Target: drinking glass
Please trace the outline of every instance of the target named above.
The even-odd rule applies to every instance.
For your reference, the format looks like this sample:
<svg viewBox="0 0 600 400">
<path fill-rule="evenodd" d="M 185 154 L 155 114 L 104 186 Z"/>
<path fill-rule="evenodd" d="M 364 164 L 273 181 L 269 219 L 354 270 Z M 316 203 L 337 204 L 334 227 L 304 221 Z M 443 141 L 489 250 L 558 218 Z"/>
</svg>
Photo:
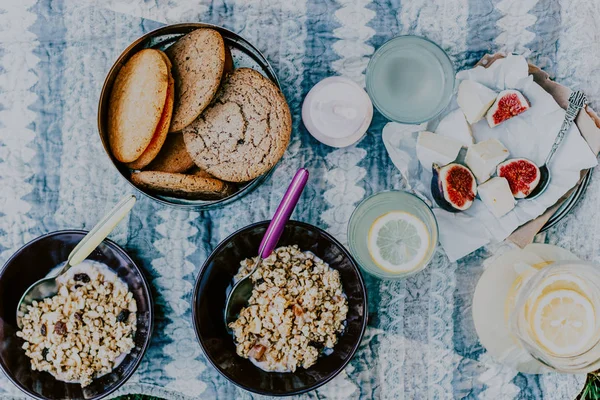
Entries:
<svg viewBox="0 0 600 400">
<path fill-rule="evenodd" d="M 396 122 L 418 124 L 429 120 L 440 114 L 450 102 L 454 91 L 455 79 L 455 71 L 452 63 L 447 53 L 436 44 L 422 37 L 414 36 L 399 36 L 383 44 L 372 57 L 367 67 L 366 74 L 366 89 L 375 107 L 387 118 Z"/>
<path fill-rule="evenodd" d="M 375 194 L 362 201 L 357 207 L 351 216 L 348 228 L 348 240 L 350 251 L 364 271 L 377 277 L 389 279 L 400 279 L 419 272 L 428 265 L 435 251 L 438 241 L 438 227 L 436 219 L 430 207 L 422 200 L 413 194 L 403 191 L 388 191 Z M 421 263 L 415 268 L 409 271 L 395 272 L 385 270 L 381 268 L 373 261 L 368 248 L 368 238 L 370 229 L 378 218 L 390 212 L 396 211 L 405 212 L 414 216 L 425 225 L 429 238 L 429 244 L 425 255 Z"/>
</svg>

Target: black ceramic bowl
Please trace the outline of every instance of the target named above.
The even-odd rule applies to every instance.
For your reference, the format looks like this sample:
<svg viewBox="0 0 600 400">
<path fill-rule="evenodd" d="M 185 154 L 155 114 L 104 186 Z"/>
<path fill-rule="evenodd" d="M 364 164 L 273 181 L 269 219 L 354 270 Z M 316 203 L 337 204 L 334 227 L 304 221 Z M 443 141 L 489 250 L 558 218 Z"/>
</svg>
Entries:
<svg viewBox="0 0 600 400">
<path fill-rule="evenodd" d="M 17 386 L 28 395 L 38 399 L 98 399 L 108 395 L 117 389 L 133 374 L 140 362 L 149 344 L 153 325 L 153 304 L 148 284 L 139 268 L 123 249 L 110 240 L 105 240 L 88 258 L 103 263 L 116 272 L 121 279 L 126 282 L 137 303 L 137 330 L 135 338 L 135 347 L 119 366 L 109 374 L 95 380 L 83 390 L 79 384 L 60 382 L 47 372 L 31 371 L 30 362 L 22 348 L 23 340 L 17 337 L 16 312 L 18 302 L 25 290 L 32 284 L 43 277 L 58 264 L 65 261 L 71 251 L 87 232 L 78 230 L 64 230 L 50 233 L 33 240 L 17 251 L 6 263 L 0 273 L 0 366 L 8 378 Z"/>
<path fill-rule="evenodd" d="M 281 396 L 298 394 L 312 390 L 328 382 L 341 372 L 353 356 L 359 346 L 367 324 L 367 302 L 365 285 L 356 263 L 346 249 L 334 238 L 323 230 L 305 223 L 289 221 L 277 246 L 297 244 L 302 251 L 309 250 L 340 272 L 344 291 L 348 298 L 349 308 L 346 327 L 334 348 L 332 354 L 320 358 L 315 365 L 307 369 L 299 368 L 293 373 L 282 373 L 266 372 L 253 365 L 249 360 L 240 357 L 236 354 L 233 337 L 227 332 L 223 315 L 227 288 L 238 269 L 240 261 L 246 258 L 256 256 L 260 242 L 268 225 L 268 220 L 248 226 L 238 231 L 223 241 L 208 258 L 201 270 L 196 282 L 192 304 L 195 331 L 204 353 L 216 369 L 228 379 L 242 388 L 260 394 Z"/>
</svg>

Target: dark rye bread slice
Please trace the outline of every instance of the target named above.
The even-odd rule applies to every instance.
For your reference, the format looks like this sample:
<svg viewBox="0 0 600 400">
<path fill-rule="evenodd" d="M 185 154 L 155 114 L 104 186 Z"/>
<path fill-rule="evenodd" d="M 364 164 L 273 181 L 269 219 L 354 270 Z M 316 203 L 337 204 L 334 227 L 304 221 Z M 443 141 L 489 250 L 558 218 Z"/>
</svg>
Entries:
<svg viewBox="0 0 600 400">
<path fill-rule="evenodd" d="M 131 178 L 132 182 L 137 186 L 143 189 L 169 196 L 191 199 L 198 199 L 209 200 L 222 198 L 232 193 L 236 189 L 233 185 L 214 178 L 207 177 L 196 175 L 189 175 L 177 173 L 172 173 L 156 171 L 133 172 Z"/>
<path fill-rule="evenodd" d="M 119 71 L 112 88 L 109 101 L 108 118 L 108 137 L 111 150 L 116 159 L 121 162 L 127 163 L 138 159 L 150 144 L 163 113 L 169 84 L 169 69 L 161 51 L 152 49 L 144 49 L 133 55 Z"/>
<path fill-rule="evenodd" d="M 273 83 L 258 72 L 248 68 L 241 68 L 236 70 L 226 78 L 213 103 L 189 126 L 184 129 L 184 139 L 188 152 L 198 167 L 216 177 L 229 182 L 244 182 L 254 179 L 271 169 L 284 154 L 290 139 L 292 122 L 289 108 L 283 95 Z"/>
<path fill-rule="evenodd" d="M 226 52 L 224 40 L 218 32 L 211 29 L 202 28 L 193 31 L 181 38 L 165 51 L 172 63 L 172 72 L 176 83 L 174 112 L 169 132 L 178 132 L 195 120 L 210 103 L 218 89 L 226 63 Z"/>
<path fill-rule="evenodd" d="M 154 171 L 158 171 L 175 173 L 179 173 L 187 171 L 195 165 L 188 153 L 184 142 L 182 133 L 178 132 L 169 134 L 159 153 L 156 157 L 147 167 L 148 170 Z"/>
</svg>

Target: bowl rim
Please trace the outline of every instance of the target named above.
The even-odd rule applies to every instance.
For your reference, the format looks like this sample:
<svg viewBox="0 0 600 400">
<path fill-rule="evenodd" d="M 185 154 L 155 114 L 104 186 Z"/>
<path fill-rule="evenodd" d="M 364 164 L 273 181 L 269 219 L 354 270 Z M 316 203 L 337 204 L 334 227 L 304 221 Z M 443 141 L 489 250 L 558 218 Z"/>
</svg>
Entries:
<svg viewBox="0 0 600 400">
<path fill-rule="evenodd" d="M 118 56 L 106 74 L 99 94 L 96 115 L 97 124 L 96 128 L 105 154 L 116 171 L 129 185 L 144 196 L 162 205 L 187 210 L 194 210 L 199 211 L 222 208 L 233 203 L 249 194 L 266 181 L 280 163 L 281 159 L 267 172 L 246 183 L 244 187 L 229 197 L 204 203 L 175 203 L 167 199 L 145 191 L 136 186 L 122 173 L 109 149 L 107 134 L 103 126 L 104 99 L 110 96 L 109 79 L 118 72 L 118 71 L 132 55 L 132 50 L 147 40 L 163 35 L 186 34 L 196 29 L 207 28 L 225 32 L 246 42 L 258 56 L 264 60 L 264 67 L 272 77 L 268 77 L 277 87 L 281 92 L 281 85 L 275 71 L 265 55 L 252 43 L 244 37 L 223 26 L 200 22 L 185 22 L 165 25 L 147 32 L 130 43 Z"/>
<path fill-rule="evenodd" d="M 219 368 L 206 350 L 202 339 L 198 330 L 199 320 L 196 306 L 199 295 L 200 283 L 206 270 L 207 265 L 214 257 L 228 242 L 241 233 L 259 226 L 268 224 L 271 220 L 265 220 L 248 225 L 237 230 L 221 241 L 210 254 L 204 262 L 196 279 L 192 300 L 192 315 L 194 332 L 202 350 L 210 364 L 224 377 L 235 385 L 250 392 L 262 395 L 278 397 L 299 395 L 316 389 L 324 385 L 329 382 L 345 369 L 348 364 L 354 357 L 362 342 L 368 323 L 368 295 L 366 285 L 360 268 L 352 255 L 345 246 L 338 241 L 335 237 L 324 230 L 312 224 L 294 220 L 289 220 L 286 225 L 290 224 L 293 225 L 316 230 L 340 248 L 340 249 L 351 262 L 357 274 L 361 289 L 363 293 L 363 304 L 364 312 L 362 320 L 362 327 L 356 343 L 353 347 L 349 355 L 338 368 L 325 379 L 307 388 L 293 391 L 286 393 L 280 393 L 274 394 L 267 391 L 258 390 L 239 383 Z"/>
<path fill-rule="evenodd" d="M 102 393 L 85 400 L 99 400 L 111 394 L 123 386 L 137 370 L 149 347 L 152 338 L 154 326 L 154 302 L 149 283 L 141 269 L 137 264 L 122 247 L 110 239 L 107 238 L 102 241 L 108 243 L 109 247 L 112 246 L 131 264 L 141 277 L 149 307 L 150 325 L 139 356 L 134 360 L 132 369 L 123 375 L 122 379 L 112 388 Z M 78 229 L 66 229 L 49 232 L 33 239 L 26 243 L 13 253 L 0 269 L 0 279 L 1 279 L 10 263 L 24 250 L 30 246 L 38 242 L 54 236 L 58 236 L 66 234 L 87 234 L 89 231 Z M 37 393 L 32 392 L 13 377 L 7 370 L 3 362 L 0 360 L 0 369 L 9 380 L 25 394 L 39 400 L 48 400 L 48 398 L 41 396 Z"/>
</svg>

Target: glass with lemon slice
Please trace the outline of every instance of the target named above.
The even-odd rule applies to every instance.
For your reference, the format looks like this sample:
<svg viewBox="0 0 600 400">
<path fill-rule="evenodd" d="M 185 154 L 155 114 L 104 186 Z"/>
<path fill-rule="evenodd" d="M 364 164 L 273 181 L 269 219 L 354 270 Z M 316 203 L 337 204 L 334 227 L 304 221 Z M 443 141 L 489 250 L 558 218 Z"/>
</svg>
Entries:
<svg viewBox="0 0 600 400">
<path fill-rule="evenodd" d="M 525 271 L 522 279 L 515 288 L 514 302 L 511 306 L 509 323 L 511 330 L 528 352 L 535 358 L 553 369 L 564 372 L 579 373 L 590 372 L 600 368 L 600 267 L 581 261 L 566 261 L 556 263 L 538 270 Z"/>
<path fill-rule="evenodd" d="M 438 240 L 438 228 L 435 216 L 427 204 L 413 194 L 401 191 L 391 191 L 379 193 L 369 197 L 359 204 L 350 219 L 348 230 L 348 239 L 350 250 L 360 265 L 362 269 L 371 274 L 382 278 L 398 279 L 420 271 L 428 264 L 432 257 Z"/>
</svg>

